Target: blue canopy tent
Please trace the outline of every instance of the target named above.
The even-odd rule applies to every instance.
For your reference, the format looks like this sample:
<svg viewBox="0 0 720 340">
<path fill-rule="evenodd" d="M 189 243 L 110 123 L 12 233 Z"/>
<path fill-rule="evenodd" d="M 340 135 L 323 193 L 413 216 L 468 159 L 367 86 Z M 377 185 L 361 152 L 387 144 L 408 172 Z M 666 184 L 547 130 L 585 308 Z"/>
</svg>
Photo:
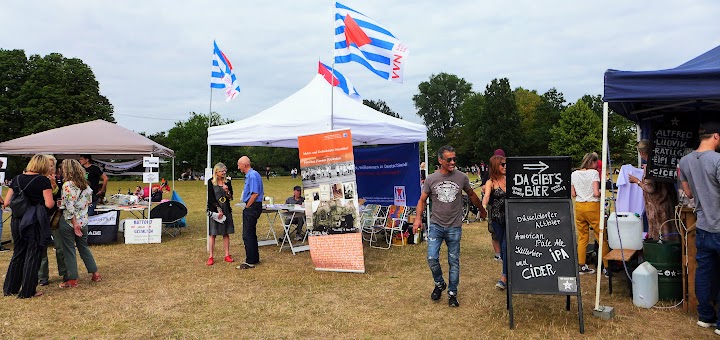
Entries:
<svg viewBox="0 0 720 340">
<path fill-rule="evenodd" d="M 663 70 L 645 71 L 631 71 L 607 70 L 604 75 L 604 96 L 603 101 L 608 103 L 609 108 L 617 113 L 637 122 L 659 111 L 677 113 L 710 112 L 720 112 L 720 45 L 707 52 L 675 68 Z"/>
<path fill-rule="evenodd" d="M 666 115 L 685 116 L 692 119 L 707 120 L 704 116 L 716 116 L 720 111 L 720 45 L 703 54 L 677 67 L 671 69 L 648 71 L 623 71 L 608 69 L 604 75 L 604 96 L 602 161 L 603 167 L 602 174 L 607 174 L 607 163 L 608 117 L 609 109 L 639 124 L 645 138 L 654 119 L 663 119 Z M 600 306 L 600 271 L 597 272 L 595 310 L 603 310 Z M 601 180 L 601 202 L 605 201 L 606 181 Z M 600 218 L 601 235 L 604 235 L 605 220 Z M 602 247 L 598 259 L 598 269 L 603 256 Z"/>
</svg>

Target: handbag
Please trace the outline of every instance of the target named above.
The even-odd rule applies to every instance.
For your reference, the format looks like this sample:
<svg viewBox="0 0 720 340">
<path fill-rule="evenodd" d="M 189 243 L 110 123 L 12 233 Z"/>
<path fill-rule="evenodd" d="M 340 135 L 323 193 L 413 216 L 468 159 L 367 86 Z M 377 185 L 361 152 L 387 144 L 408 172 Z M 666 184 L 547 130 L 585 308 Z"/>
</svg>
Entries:
<svg viewBox="0 0 720 340">
<path fill-rule="evenodd" d="M 62 211 L 59 209 L 57 209 L 53 214 L 51 218 L 50 219 L 50 229 L 53 230 L 57 230 L 59 227 L 59 223 L 60 219 L 62 216 Z"/>
<path fill-rule="evenodd" d="M 17 177 L 19 191 L 13 194 L 13 196 L 9 205 L 12 211 L 12 214 L 17 218 L 23 217 L 25 213 L 30 205 L 28 200 L 26 196 L 25 196 L 23 192 L 37 177 L 34 177 L 30 182 L 26 184 L 24 188 L 20 189 L 19 177 Z"/>
</svg>

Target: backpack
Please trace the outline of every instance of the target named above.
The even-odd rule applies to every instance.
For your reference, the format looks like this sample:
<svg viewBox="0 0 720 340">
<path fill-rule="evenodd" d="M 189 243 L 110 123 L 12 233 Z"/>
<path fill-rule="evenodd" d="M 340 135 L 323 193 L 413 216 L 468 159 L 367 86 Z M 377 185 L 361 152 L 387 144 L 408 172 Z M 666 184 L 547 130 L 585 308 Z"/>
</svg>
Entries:
<svg viewBox="0 0 720 340">
<path fill-rule="evenodd" d="M 20 189 L 20 180 L 18 175 L 17 179 L 19 192 L 14 193 L 9 206 L 12 210 L 12 214 L 17 218 L 23 217 L 28 208 L 30 204 L 27 198 L 23 192 L 37 177 L 37 176 L 33 178 L 30 182 L 26 184 L 24 188 Z"/>
</svg>

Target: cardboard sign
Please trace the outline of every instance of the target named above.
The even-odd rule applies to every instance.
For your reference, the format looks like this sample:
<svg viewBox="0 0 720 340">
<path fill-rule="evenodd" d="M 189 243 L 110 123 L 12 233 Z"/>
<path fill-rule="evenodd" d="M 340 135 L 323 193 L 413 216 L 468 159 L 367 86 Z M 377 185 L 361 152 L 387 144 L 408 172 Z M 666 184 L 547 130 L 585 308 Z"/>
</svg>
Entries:
<svg viewBox="0 0 720 340">
<path fill-rule="evenodd" d="M 159 168 L 159 157 L 143 157 L 143 167 L 146 168 Z"/>
<path fill-rule="evenodd" d="M 533 198 L 537 199 L 558 198 L 570 198 L 571 160 L 568 156 L 546 156 L 542 157 L 509 157 L 506 159 L 507 181 L 507 198 Z"/>
<path fill-rule="evenodd" d="M 309 238 L 310 254 L 317 271 L 331 271 L 365 273 L 363 248 L 361 234 L 359 233 L 347 233 L 345 234 L 324 235 L 310 236 Z"/>
<path fill-rule="evenodd" d="M 157 183 L 159 180 L 159 173 L 153 172 L 145 172 L 147 173 L 143 173 L 143 183 Z"/>
<path fill-rule="evenodd" d="M 126 220 L 124 226 L 125 244 L 138 244 L 161 243 L 162 223 L 162 219 L 136 219 L 134 220 Z"/>
</svg>

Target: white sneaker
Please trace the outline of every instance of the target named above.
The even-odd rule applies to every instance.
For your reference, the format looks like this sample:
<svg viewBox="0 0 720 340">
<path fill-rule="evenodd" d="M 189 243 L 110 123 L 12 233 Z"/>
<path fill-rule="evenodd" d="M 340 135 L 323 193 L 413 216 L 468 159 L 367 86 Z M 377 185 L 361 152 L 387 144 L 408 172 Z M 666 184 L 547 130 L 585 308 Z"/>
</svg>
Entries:
<svg viewBox="0 0 720 340">
<path fill-rule="evenodd" d="M 715 329 L 714 332 L 715 334 L 720 335 L 720 329 Z"/>
<path fill-rule="evenodd" d="M 580 267 L 579 272 L 580 275 L 589 274 L 594 274 L 596 270 L 589 268 L 587 264 L 585 264 Z"/>
<path fill-rule="evenodd" d="M 698 327 L 699 326 L 705 328 L 715 327 L 716 325 L 716 323 L 710 323 L 699 320 L 697 322 Z M 720 334 L 719 332 L 718 334 Z"/>
</svg>

